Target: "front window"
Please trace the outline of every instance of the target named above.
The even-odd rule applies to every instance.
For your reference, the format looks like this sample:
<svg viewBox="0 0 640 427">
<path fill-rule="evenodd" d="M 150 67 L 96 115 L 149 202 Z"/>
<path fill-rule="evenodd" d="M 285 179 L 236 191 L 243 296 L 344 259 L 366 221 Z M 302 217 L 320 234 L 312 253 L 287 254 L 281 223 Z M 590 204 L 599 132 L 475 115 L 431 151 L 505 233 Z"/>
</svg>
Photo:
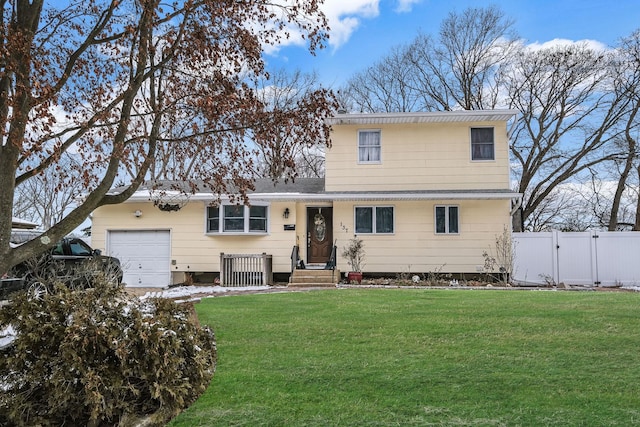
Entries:
<svg viewBox="0 0 640 427">
<path fill-rule="evenodd" d="M 436 234 L 459 234 L 459 210 L 458 206 L 435 206 L 435 230 Z"/>
<path fill-rule="evenodd" d="M 207 208 L 207 233 L 267 233 L 267 228 L 268 208 L 265 206 L 255 205 L 250 207 L 241 205 L 224 205 L 221 207 L 211 206 Z"/>
<path fill-rule="evenodd" d="M 356 234 L 389 234 L 394 233 L 394 207 L 383 206 L 381 207 L 355 207 L 355 230 Z"/>
<path fill-rule="evenodd" d="M 379 163 L 381 160 L 381 134 L 380 130 L 361 130 L 358 134 L 358 159 L 359 163 Z"/>
<path fill-rule="evenodd" d="M 492 128 L 471 128 L 471 152 L 472 160 L 495 160 L 494 128 Z"/>
<path fill-rule="evenodd" d="M 220 207 L 207 207 L 207 232 L 220 232 Z"/>
<path fill-rule="evenodd" d="M 232 205 L 230 206 L 224 206 L 223 209 L 224 213 L 223 230 L 225 232 L 244 232 L 244 206 L 238 206 Z"/>
<path fill-rule="evenodd" d="M 249 222 L 249 232 L 267 232 L 267 206 L 251 206 L 249 209 L 249 213 L 250 217 Z"/>
</svg>

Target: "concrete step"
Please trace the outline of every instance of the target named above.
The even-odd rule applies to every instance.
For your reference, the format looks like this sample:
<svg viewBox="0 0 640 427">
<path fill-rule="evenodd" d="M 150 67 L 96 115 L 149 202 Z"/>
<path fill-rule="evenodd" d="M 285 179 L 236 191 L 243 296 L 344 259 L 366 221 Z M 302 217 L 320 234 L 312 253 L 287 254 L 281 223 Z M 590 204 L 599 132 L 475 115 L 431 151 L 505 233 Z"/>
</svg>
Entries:
<svg viewBox="0 0 640 427">
<path fill-rule="evenodd" d="M 294 271 L 290 279 L 290 285 L 297 285 L 304 286 L 319 285 L 319 284 L 332 286 L 336 284 L 340 281 L 340 274 L 339 270 L 323 270 L 301 269 Z"/>
<path fill-rule="evenodd" d="M 293 283 L 293 282 L 288 284 L 288 287 L 293 288 L 332 288 L 336 287 L 337 282 L 335 283 L 329 283 L 325 282 L 321 283 Z"/>
</svg>

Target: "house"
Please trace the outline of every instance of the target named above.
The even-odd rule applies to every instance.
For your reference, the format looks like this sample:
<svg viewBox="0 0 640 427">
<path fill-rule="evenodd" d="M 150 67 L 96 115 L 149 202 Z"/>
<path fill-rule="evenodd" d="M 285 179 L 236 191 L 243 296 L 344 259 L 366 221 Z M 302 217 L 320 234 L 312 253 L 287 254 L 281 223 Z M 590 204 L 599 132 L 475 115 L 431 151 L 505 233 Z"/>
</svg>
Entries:
<svg viewBox="0 0 640 427">
<path fill-rule="evenodd" d="M 275 275 L 292 273 L 292 254 L 297 247 L 301 260 L 308 266 L 325 266 L 335 245 L 338 249 L 337 266 L 340 271 L 349 271 L 346 262 L 339 254 L 342 248 L 355 234 L 364 241 L 366 253 L 364 272 L 368 275 L 399 273 L 416 274 L 437 271 L 444 273 L 475 274 L 483 269 L 483 253 L 494 247 L 496 237 L 511 226 L 511 205 L 519 200 L 520 195 L 511 191 L 508 139 L 508 123 L 517 113 L 512 110 L 488 110 L 419 113 L 339 114 L 332 118 L 332 147 L 326 151 L 326 177 L 317 179 L 298 179 L 289 184 L 259 181 L 250 196 L 251 206 L 230 205 L 224 197 L 220 206 L 214 204 L 218 196 L 199 191 L 185 199 L 154 201 L 154 195 L 143 187 L 124 204 L 100 207 L 93 214 L 92 237 L 94 246 L 113 256 L 119 257 L 125 269 L 125 282 L 130 286 L 163 286 L 184 281 L 185 275 L 218 274 L 221 270 L 222 254 L 266 254 Z"/>
</svg>

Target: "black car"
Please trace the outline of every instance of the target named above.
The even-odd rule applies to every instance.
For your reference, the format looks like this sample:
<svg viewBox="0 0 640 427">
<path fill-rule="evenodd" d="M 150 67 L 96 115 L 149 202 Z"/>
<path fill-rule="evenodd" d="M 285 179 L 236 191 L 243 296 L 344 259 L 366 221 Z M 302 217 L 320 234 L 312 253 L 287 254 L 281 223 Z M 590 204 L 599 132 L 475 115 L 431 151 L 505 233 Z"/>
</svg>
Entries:
<svg viewBox="0 0 640 427">
<path fill-rule="evenodd" d="M 2 279 L 0 290 L 0 295 L 5 295 L 15 290 L 24 289 L 35 286 L 46 286 L 57 281 L 75 288 L 79 287 L 84 288 L 91 287 L 95 277 L 102 274 L 109 280 L 118 283 L 122 283 L 123 273 L 120 262 L 117 258 L 102 255 L 100 250 L 93 249 L 80 238 L 72 237 L 67 237 L 58 242 L 56 246 L 39 256 L 28 260 L 14 267 L 7 277 Z M 18 245 L 36 237 L 40 234 L 33 231 L 17 230 L 12 233 L 11 244 Z"/>
<path fill-rule="evenodd" d="M 65 272 L 68 273 L 74 271 L 77 273 L 79 269 L 90 267 L 94 267 L 106 274 L 109 279 L 117 282 L 118 284 L 122 282 L 123 274 L 120 262 L 118 258 L 102 255 L 100 249 L 93 249 L 80 238 L 63 238 L 51 251 L 51 258 L 56 261 L 65 265 Z"/>
</svg>

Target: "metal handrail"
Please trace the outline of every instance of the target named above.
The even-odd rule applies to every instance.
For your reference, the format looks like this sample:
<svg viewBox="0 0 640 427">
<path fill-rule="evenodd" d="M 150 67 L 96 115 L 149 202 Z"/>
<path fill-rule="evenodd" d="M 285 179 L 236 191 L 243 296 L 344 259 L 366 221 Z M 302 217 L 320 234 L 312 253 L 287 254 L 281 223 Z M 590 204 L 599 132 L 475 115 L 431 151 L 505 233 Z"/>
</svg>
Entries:
<svg viewBox="0 0 640 427">
<path fill-rule="evenodd" d="M 294 245 L 292 250 L 291 257 L 291 273 L 293 273 L 297 267 L 298 266 L 299 258 L 299 247 L 298 245 Z"/>
<path fill-rule="evenodd" d="M 334 270 L 336 269 L 337 259 L 336 260 L 337 254 L 337 246 L 334 242 L 331 253 L 330 257 L 325 266 L 325 269 L 329 269 Z M 337 239 L 336 242 L 337 244 Z"/>
</svg>

